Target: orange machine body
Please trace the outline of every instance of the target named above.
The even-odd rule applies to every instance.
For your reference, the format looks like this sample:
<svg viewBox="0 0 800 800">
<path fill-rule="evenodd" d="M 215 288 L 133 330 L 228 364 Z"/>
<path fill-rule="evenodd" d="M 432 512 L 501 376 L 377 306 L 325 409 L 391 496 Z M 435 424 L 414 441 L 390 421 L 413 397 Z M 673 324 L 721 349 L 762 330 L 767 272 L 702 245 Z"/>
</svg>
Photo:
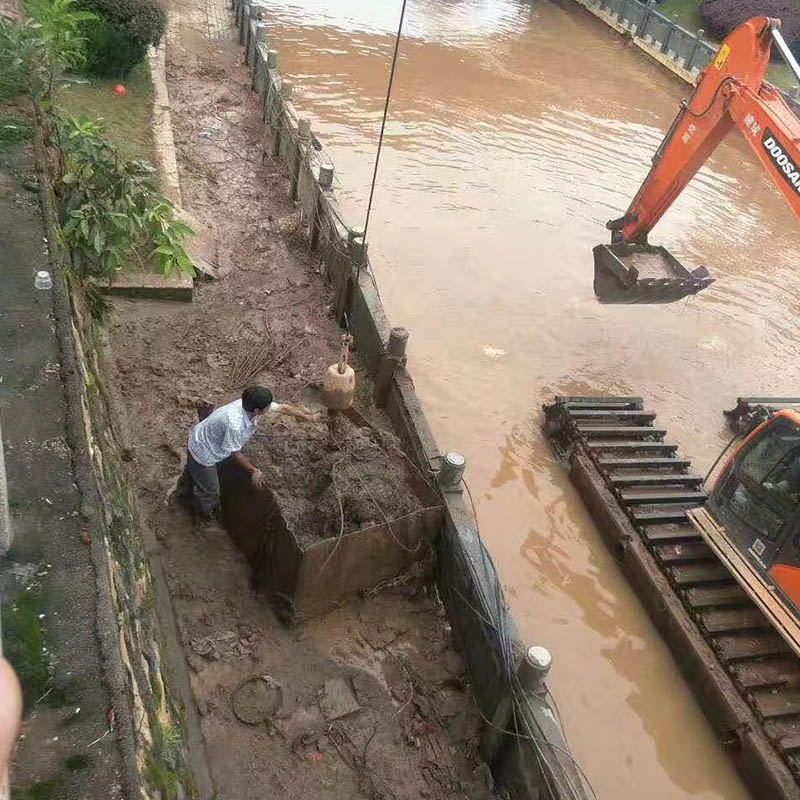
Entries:
<svg viewBox="0 0 800 800">
<path fill-rule="evenodd" d="M 747 436 L 726 463 L 714 485 L 707 508 L 725 531 L 727 537 L 747 558 L 766 584 L 780 591 L 793 606 L 795 614 L 800 618 L 800 413 L 788 409 L 776 413 Z"/>
<path fill-rule="evenodd" d="M 729 131 L 735 127 L 740 131 L 795 214 L 800 220 L 800 123 L 779 92 L 763 81 L 770 58 L 773 30 L 780 27 L 779 21 L 758 16 L 741 25 L 725 40 L 713 61 L 701 74 L 692 97 L 684 104 L 654 157 L 652 168 L 617 227 L 620 241 L 644 244 L 650 231 Z"/>
</svg>

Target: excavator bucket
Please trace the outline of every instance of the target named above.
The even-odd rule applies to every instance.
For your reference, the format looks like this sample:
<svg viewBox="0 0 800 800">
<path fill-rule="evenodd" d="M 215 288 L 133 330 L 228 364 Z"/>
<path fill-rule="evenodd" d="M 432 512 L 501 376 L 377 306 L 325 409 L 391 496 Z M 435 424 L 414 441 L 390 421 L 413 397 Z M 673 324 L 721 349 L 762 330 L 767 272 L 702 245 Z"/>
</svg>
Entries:
<svg viewBox="0 0 800 800">
<path fill-rule="evenodd" d="M 631 304 L 635 303 L 654 304 L 673 302 L 697 293 L 708 286 L 714 280 L 703 266 L 689 271 L 663 247 L 644 244 L 617 243 L 609 245 L 600 244 L 594 248 L 594 291 L 600 302 L 612 304 Z"/>
</svg>

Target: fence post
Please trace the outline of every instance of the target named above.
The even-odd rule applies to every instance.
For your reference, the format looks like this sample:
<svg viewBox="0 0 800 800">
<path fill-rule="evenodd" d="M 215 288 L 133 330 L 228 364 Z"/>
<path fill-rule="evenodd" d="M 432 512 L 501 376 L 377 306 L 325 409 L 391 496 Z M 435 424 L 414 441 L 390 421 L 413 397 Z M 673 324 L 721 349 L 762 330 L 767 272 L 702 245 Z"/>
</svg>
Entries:
<svg viewBox="0 0 800 800">
<path fill-rule="evenodd" d="M 290 199 L 294 201 L 298 198 L 300 178 L 302 165 L 307 149 L 309 143 L 311 131 L 311 124 L 309 119 L 305 118 L 298 119 L 297 134 L 297 140 L 294 155 L 294 161 L 291 178 L 290 191 Z"/>
<path fill-rule="evenodd" d="M 394 375 L 397 369 L 406 364 L 406 350 L 409 333 L 404 327 L 393 327 L 390 332 L 389 338 L 380 359 L 376 373 L 374 391 L 374 401 L 376 406 L 380 408 L 384 407 Z"/>
<path fill-rule="evenodd" d="M 668 46 L 670 42 L 673 33 L 675 29 L 674 26 L 670 25 L 662 45 L 661 51 L 666 54 L 668 53 Z"/>
<path fill-rule="evenodd" d="M 317 249 L 323 225 L 322 216 L 322 210 L 324 202 L 324 190 L 330 190 L 333 180 L 333 166 L 320 165 L 319 171 L 316 203 L 314 218 L 311 223 L 310 238 L 310 247 L 312 251 Z"/>
<path fill-rule="evenodd" d="M 243 46 L 245 39 L 247 25 L 249 24 L 249 15 L 250 3 L 245 0 L 241 6 L 239 22 L 239 44 Z"/>
<path fill-rule="evenodd" d="M 258 44 L 266 42 L 267 24 L 259 21 L 256 25 L 256 35 L 253 44 L 253 70 L 251 84 L 251 90 L 259 90 L 259 82 L 260 64 L 261 60 L 259 56 L 259 51 Z"/>
<path fill-rule="evenodd" d="M 366 257 L 367 246 L 363 238 L 363 230 L 356 228 L 349 230 L 347 243 L 348 257 L 344 264 L 337 288 L 335 310 L 335 315 L 339 325 L 343 324 L 347 305 L 351 277 Z"/>
<path fill-rule="evenodd" d="M 640 38 L 644 38 L 651 16 L 651 10 L 649 5 L 644 5 L 644 11 L 642 21 L 640 26 L 636 29 L 635 36 Z"/>
</svg>

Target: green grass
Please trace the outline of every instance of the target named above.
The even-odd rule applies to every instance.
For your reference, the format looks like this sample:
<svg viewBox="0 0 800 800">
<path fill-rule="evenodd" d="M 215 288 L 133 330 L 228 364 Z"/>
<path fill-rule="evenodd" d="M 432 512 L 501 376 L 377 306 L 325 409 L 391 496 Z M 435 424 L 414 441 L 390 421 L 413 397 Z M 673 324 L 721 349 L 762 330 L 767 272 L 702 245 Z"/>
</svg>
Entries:
<svg viewBox="0 0 800 800">
<path fill-rule="evenodd" d="M 699 9 L 700 4 L 695 0 L 667 0 L 656 7 L 658 11 L 690 32 L 695 33 L 703 27 Z M 792 71 L 782 60 L 778 59 L 773 61 L 769 66 L 767 72 L 767 80 L 776 87 L 785 90 L 790 90 L 797 86 L 798 82 Z M 705 40 L 713 44 L 716 41 L 707 36 L 703 36 Z"/>
<path fill-rule="evenodd" d="M 108 136 L 126 158 L 145 159 L 155 165 L 154 148 L 150 120 L 152 104 L 152 87 L 147 62 L 134 68 L 126 79 L 80 78 L 83 82 L 70 85 L 62 90 L 59 100 L 66 113 L 75 116 L 85 115 L 93 119 L 101 119 L 106 123 Z M 127 90 L 125 97 L 117 97 L 111 89 L 120 82 Z"/>
<path fill-rule="evenodd" d="M 798 86 L 798 81 L 790 67 L 781 59 L 771 62 L 767 70 L 766 76 L 768 81 L 777 87 L 788 91 Z"/>
<path fill-rule="evenodd" d="M 702 26 L 699 10 L 699 3 L 695 0 L 666 0 L 655 8 L 665 16 L 675 21 L 681 26 L 691 32 L 696 33 Z"/>
</svg>

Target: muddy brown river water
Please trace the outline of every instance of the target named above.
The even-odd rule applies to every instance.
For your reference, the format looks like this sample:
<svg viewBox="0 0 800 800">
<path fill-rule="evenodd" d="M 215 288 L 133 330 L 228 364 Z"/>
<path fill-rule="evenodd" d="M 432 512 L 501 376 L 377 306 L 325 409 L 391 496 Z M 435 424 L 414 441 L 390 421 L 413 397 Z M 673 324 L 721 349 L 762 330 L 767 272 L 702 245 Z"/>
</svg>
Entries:
<svg viewBox="0 0 800 800">
<path fill-rule="evenodd" d="M 370 251 L 385 304 L 393 322 L 411 328 L 410 367 L 440 443 L 466 453 L 483 536 L 494 557 L 525 641 L 549 646 L 556 662 L 551 680 L 574 752 L 601 798 L 742 800 L 748 796 L 677 671 L 672 658 L 621 575 L 539 431 L 541 403 L 558 393 L 642 394 L 700 469 L 706 470 L 726 439 L 721 412 L 740 394 L 792 394 L 797 384 L 799 279 L 794 269 L 798 226 L 742 142 L 733 140 L 722 146 L 656 229 L 651 241 L 668 247 L 690 267 L 705 264 L 718 282 L 697 299 L 666 306 L 601 306 L 592 298 L 592 246 L 606 239 L 605 220 L 621 215 L 646 172 L 650 157 L 688 88 L 576 6 L 501 0 L 410 0 L 370 230 Z M 268 16 L 270 46 L 279 50 L 283 72 L 295 83 L 297 103 L 336 162 L 339 196 L 353 225 L 363 220 L 400 1 L 270 0 Z"/>
</svg>

